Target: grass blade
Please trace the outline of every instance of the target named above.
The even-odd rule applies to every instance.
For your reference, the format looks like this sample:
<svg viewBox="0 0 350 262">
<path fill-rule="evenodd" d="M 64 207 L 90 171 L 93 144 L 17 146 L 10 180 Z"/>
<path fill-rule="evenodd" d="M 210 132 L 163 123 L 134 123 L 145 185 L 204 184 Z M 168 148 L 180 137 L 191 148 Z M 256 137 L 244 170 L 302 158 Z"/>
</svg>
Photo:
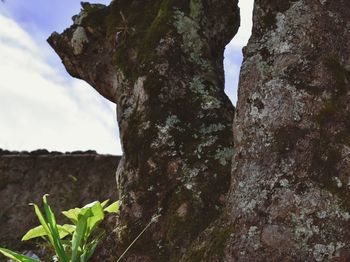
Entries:
<svg viewBox="0 0 350 262">
<path fill-rule="evenodd" d="M 15 261 L 22 262 L 40 262 L 40 261 L 24 255 L 20 254 L 17 253 L 10 250 L 4 248 L 0 248 L 0 253 L 1 253 L 5 256 Z"/>
<path fill-rule="evenodd" d="M 55 217 L 47 201 L 47 195 L 43 195 L 43 201 L 45 213 L 48 225 L 49 228 L 52 236 L 52 243 L 56 253 L 62 262 L 67 262 L 69 261 L 64 249 L 61 240 L 60 242 L 60 237 Z"/>
<path fill-rule="evenodd" d="M 32 204 L 34 207 L 35 212 L 41 225 L 42 225 L 44 230 L 45 230 L 46 234 L 48 237 L 51 244 L 53 244 L 53 238 L 49 227 L 44 217 L 39 208 L 36 204 Z"/>
<path fill-rule="evenodd" d="M 80 261 L 82 262 L 86 262 L 90 259 L 94 252 L 97 246 L 100 242 L 102 239 L 104 235 L 104 232 L 101 232 L 96 238 L 86 245 L 84 252 L 80 257 Z"/>
<path fill-rule="evenodd" d="M 80 254 L 79 249 L 81 248 L 87 228 L 87 221 L 90 216 L 91 216 L 91 212 L 90 210 L 85 210 L 90 212 L 81 212 L 83 213 L 78 216 L 78 221 L 76 227 L 76 229 L 73 235 L 72 242 L 72 253 L 71 262 L 78 262 L 79 260 Z"/>
</svg>

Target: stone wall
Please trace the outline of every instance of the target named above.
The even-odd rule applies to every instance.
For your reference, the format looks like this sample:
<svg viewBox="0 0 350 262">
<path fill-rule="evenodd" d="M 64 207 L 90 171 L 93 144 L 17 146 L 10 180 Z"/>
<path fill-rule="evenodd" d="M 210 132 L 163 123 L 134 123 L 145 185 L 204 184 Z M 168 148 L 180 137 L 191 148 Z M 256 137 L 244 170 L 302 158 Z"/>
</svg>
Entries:
<svg viewBox="0 0 350 262">
<path fill-rule="evenodd" d="M 116 199 L 117 193 L 115 179 L 115 173 L 120 157 L 109 155 L 99 155 L 93 151 L 68 153 L 50 152 L 44 150 L 40 150 L 32 152 L 13 152 L 0 150 L 0 246 L 6 247 L 19 250 L 20 249 L 30 248 L 31 243 L 25 243 L 20 241 L 21 237 L 31 228 L 39 224 L 32 207 L 27 204 L 32 203 L 41 204 L 43 194 L 50 194 L 48 199 L 54 210 L 57 214 L 61 211 L 80 206 L 82 206 L 95 200 Z M 62 221 L 63 217 L 58 215 L 58 222 Z"/>
</svg>

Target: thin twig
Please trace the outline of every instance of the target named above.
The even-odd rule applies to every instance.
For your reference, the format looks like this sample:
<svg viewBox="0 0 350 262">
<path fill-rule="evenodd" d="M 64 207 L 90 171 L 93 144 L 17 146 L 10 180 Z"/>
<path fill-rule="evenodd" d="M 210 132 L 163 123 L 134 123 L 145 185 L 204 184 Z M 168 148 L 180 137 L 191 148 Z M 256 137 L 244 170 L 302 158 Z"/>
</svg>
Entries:
<svg viewBox="0 0 350 262">
<path fill-rule="evenodd" d="M 156 223 L 158 220 L 158 218 L 162 215 L 158 215 L 153 217 L 152 218 L 151 220 L 141 232 L 133 241 L 123 253 L 119 258 L 117 261 L 118 262 L 122 259 L 129 250 L 135 243 L 143 234 L 150 226 L 152 223 Z"/>
</svg>

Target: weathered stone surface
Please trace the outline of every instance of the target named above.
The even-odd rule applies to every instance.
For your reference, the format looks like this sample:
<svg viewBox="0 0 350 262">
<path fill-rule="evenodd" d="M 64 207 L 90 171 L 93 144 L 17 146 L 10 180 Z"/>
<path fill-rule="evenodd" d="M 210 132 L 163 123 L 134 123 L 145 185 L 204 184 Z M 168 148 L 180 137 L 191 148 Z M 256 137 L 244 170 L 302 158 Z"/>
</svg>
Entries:
<svg viewBox="0 0 350 262">
<path fill-rule="evenodd" d="M 116 200 L 117 194 L 115 179 L 115 170 L 121 157 L 108 155 L 98 155 L 93 151 L 64 154 L 57 152 L 49 152 L 45 150 L 39 150 L 32 152 L 13 152 L 0 150 L 0 246 L 10 248 L 15 250 L 36 249 L 34 241 L 25 242 L 21 242 L 22 236 L 30 229 L 35 226 L 39 225 L 37 218 L 32 207 L 27 204 L 32 203 L 42 204 L 42 195 L 50 194 L 48 199 L 58 217 L 58 221 L 62 221 L 63 217 L 59 212 L 72 208 L 82 206 L 96 200 L 102 201 L 106 199 Z"/>
<path fill-rule="evenodd" d="M 264 0 L 255 0 L 255 7 L 253 35 L 244 51 L 244 60 L 240 78 L 239 97 L 234 124 L 234 135 L 235 151 L 233 165 L 233 177 L 227 211 L 227 219 L 233 227 L 233 232 L 228 239 L 225 250 L 225 261 L 349 261 L 350 235 L 349 194 L 350 164 L 350 84 L 350 2 L 345 0 L 335 1 L 303 0 L 296 1 Z"/>
<path fill-rule="evenodd" d="M 126 261 L 177 261 L 200 232 L 210 224 L 221 212 L 224 196 L 229 187 L 231 162 L 233 151 L 232 135 L 233 107 L 224 92 L 223 52 L 226 45 L 236 33 L 239 23 L 237 1 L 225 0 L 114 0 L 108 7 L 84 3 L 82 12 L 74 18 L 74 25 L 60 34 L 54 33 L 48 41 L 59 55 L 71 75 L 85 80 L 104 96 L 118 105 L 118 120 L 124 154 L 117 171 L 122 206 L 117 248 L 108 249 L 117 257 L 156 215 L 160 215 L 158 222 L 153 224 L 127 254 Z M 114 260 L 106 257 L 99 260 Z"/>
</svg>

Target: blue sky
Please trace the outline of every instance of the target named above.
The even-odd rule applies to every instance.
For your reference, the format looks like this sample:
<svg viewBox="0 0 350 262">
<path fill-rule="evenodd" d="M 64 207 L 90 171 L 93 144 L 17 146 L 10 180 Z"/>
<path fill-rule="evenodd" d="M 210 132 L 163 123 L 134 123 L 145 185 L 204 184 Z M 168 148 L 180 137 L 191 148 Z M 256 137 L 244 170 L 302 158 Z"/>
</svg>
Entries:
<svg viewBox="0 0 350 262">
<path fill-rule="evenodd" d="M 54 31 L 61 32 L 71 24 L 71 17 L 80 11 L 80 1 L 72 0 L 8 0 L 0 4 L 0 62 L 0 95 L 1 99 L 0 108 L 0 148 L 12 150 L 33 150 L 41 148 L 60 151 L 88 150 L 92 149 L 100 153 L 111 154 L 121 154 L 116 118 L 115 105 L 109 102 L 102 97 L 83 81 L 74 79 L 67 74 L 58 57 L 46 42 L 47 37 Z M 226 92 L 234 103 L 237 99 L 236 94 L 237 90 L 239 69 L 242 61 L 241 49 L 246 43 L 250 35 L 253 0 L 241 0 L 240 6 L 241 10 L 242 23 L 239 33 L 226 48 L 225 57 Z M 111 0 L 101 0 L 96 2 L 108 4 Z"/>
</svg>

